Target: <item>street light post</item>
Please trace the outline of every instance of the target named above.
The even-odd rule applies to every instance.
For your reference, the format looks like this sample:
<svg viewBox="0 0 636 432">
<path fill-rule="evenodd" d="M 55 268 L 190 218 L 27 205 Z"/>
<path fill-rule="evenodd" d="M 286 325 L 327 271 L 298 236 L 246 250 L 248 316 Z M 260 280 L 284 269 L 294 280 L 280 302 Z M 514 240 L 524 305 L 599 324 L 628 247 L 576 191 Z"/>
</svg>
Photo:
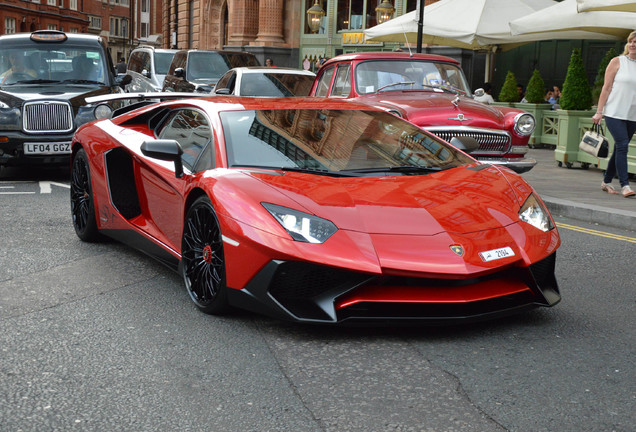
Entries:
<svg viewBox="0 0 636 432">
<path fill-rule="evenodd" d="M 417 41 L 416 52 L 421 54 L 422 50 L 423 28 L 424 10 L 425 4 L 425 0 L 419 0 L 419 15 L 418 20 Z"/>
</svg>

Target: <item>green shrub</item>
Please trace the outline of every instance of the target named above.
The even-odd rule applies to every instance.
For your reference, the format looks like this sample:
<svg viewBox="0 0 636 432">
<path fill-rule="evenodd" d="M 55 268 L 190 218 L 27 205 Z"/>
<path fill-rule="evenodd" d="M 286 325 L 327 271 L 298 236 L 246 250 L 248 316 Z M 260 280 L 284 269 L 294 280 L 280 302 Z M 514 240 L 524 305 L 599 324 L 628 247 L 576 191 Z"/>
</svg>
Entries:
<svg viewBox="0 0 636 432">
<path fill-rule="evenodd" d="M 519 94 L 517 88 L 517 83 L 516 78 L 513 72 L 508 71 L 506 78 L 499 94 L 498 99 L 501 102 L 519 102 Z"/>
<path fill-rule="evenodd" d="M 528 103 L 540 103 L 545 102 L 545 83 L 543 79 L 540 74 L 539 70 L 535 69 L 529 82 L 526 91 L 525 97 Z"/>
<path fill-rule="evenodd" d="M 589 110 L 592 105 L 592 95 L 591 88 L 584 67 L 580 51 L 579 49 L 574 49 L 571 56 L 564 83 L 561 97 L 559 101 L 560 108 L 566 110 Z"/>
<path fill-rule="evenodd" d="M 612 58 L 613 58 L 619 55 L 614 48 L 610 48 L 600 62 L 598 70 L 592 89 L 592 95 L 593 103 L 597 105 L 604 82 L 605 71 L 608 65 Z"/>
</svg>

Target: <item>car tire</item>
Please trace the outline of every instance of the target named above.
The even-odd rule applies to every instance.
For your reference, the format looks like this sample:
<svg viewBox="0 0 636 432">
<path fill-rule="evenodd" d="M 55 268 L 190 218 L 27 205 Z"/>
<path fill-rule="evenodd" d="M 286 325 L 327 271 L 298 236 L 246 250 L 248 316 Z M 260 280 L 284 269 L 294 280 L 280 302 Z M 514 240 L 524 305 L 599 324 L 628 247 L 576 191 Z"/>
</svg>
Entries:
<svg viewBox="0 0 636 432">
<path fill-rule="evenodd" d="M 203 196 L 195 200 L 186 213 L 184 224 L 182 242 L 182 273 L 187 291 L 195 305 L 204 313 L 218 315 L 228 312 L 229 308 L 227 290 L 223 242 L 219 222 L 211 202 L 207 196 Z"/>
<path fill-rule="evenodd" d="M 88 161 L 88 157 L 84 149 L 80 149 L 75 156 L 73 160 L 71 176 L 70 195 L 71 208 L 73 224 L 76 234 L 82 241 L 89 242 L 94 242 L 98 241 L 102 238 L 97 227 L 95 208 L 91 181 L 90 168 Z"/>
</svg>

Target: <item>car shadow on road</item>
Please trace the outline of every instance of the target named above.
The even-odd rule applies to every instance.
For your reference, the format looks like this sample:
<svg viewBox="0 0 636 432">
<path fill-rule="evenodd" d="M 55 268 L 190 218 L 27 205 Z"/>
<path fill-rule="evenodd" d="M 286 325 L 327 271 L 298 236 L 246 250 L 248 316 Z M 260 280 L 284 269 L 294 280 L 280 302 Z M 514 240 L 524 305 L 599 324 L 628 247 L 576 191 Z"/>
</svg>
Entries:
<svg viewBox="0 0 636 432">
<path fill-rule="evenodd" d="M 70 168 L 65 166 L 57 167 L 26 166 L 24 167 L 12 167 L 0 166 L 0 181 L 37 181 L 44 180 L 65 182 L 70 180 Z"/>
</svg>

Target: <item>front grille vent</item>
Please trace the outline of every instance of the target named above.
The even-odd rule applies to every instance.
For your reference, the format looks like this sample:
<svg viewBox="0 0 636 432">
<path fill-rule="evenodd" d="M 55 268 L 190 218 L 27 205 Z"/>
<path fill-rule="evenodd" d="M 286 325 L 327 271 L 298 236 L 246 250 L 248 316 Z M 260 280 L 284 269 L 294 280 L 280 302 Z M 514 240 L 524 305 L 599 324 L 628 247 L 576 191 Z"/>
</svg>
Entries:
<svg viewBox="0 0 636 432">
<path fill-rule="evenodd" d="M 50 132 L 63 133 L 73 131 L 73 120 L 71 106 L 67 102 L 45 101 L 37 101 L 35 102 L 29 102 L 25 103 L 23 113 L 23 127 L 25 132 L 36 133 L 43 133 Z"/>
<path fill-rule="evenodd" d="M 474 151 L 474 153 L 482 153 L 495 154 L 508 152 L 511 140 L 509 135 L 505 133 L 490 132 L 481 130 L 474 130 L 466 129 L 460 130 L 444 129 L 436 130 L 431 128 L 430 132 L 449 142 L 454 137 L 471 137 L 478 141 L 479 145 L 479 149 Z"/>
</svg>

